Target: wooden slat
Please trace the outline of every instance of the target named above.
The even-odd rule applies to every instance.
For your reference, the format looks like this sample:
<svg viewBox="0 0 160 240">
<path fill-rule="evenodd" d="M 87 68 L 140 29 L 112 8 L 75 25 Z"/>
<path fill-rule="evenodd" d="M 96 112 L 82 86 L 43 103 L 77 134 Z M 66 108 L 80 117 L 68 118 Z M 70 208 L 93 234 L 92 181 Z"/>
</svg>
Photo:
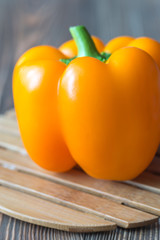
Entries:
<svg viewBox="0 0 160 240">
<path fill-rule="evenodd" d="M 40 225 L 50 227 L 67 231 L 82 232 L 104 231 L 113 229 L 117 226 L 114 223 L 104 220 L 101 218 L 88 213 L 84 213 L 53 203 L 49 201 L 45 200 L 23 193 L 6 187 L 0 186 L 0 211 L 3 213 L 8 214 L 13 217 L 17 218 L 21 220 Z"/>
<path fill-rule="evenodd" d="M 157 217 L 147 213 L 131 208 L 124 206 L 120 204 L 107 199 L 105 199 L 88 194 L 87 193 L 78 191 L 65 186 L 54 183 L 37 177 L 22 173 L 16 172 L 13 170 L 4 169 L 0 166 L 0 183 L 5 186 L 12 188 L 20 189 L 22 191 L 28 192 L 33 194 L 38 197 L 42 197 L 43 198 L 57 203 L 63 205 L 86 212 L 92 213 L 99 216 L 103 217 L 105 219 L 110 220 L 114 222 L 118 225 L 125 228 L 130 228 L 139 226 L 143 226 L 152 222 L 157 221 Z"/>
<path fill-rule="evenodd" d="M 0 161 L 5 160 L 9 162 L 15 164 L 13 165 L 18 165 L 16 164 L 23 166 L 21 167 L 26 167 L 31 169 L 35 169 L 42 170 L 42 168 L 41 168 L 32 161 L 28 155 L 23 155 L 19 153 L 12 151 L 8 149 L 2 148 L 0 146 Z"/>
<path fill-rule="evenodd" d="M 115 201 L 126 204 L 126 205 L 137 208 L 141 210 L 149 212 L 160 216 L 160 199 L 158 195 L 148 191 L 142 190 L 136 187 L 130 186 L 124 183 L 110 181 L 100 180 L 95 179 L 90 177 L 86 174 L 81 171 L 74 169 L 72 171 L 60 174 L 47 171 L 38 167 L 34 162 L 30 160 L 28 156 L 22 156 L 18 153 L 7 150 L 0 149 L 0 161 L 1 165 L 11 169 L 18 169 L 23 172 L 29 173 L 34 175 L 51 181 L 60 183 L 64 185 L 70 186 L 72 188 L 81 190 L 99 196 L 112 199 Z"/>
<path fill-rule="evenodd" d="M 3 117 L 1 115 L 0 120 L 0 132 L 4 133 L 8 133 L 12 135 L 20 136 L 19 130 L 18 127 L 17 121 L 12 121 L 14 120 L 9 118 Z"/>
<path fill-rule="evenodd" d="M 23 144 L 20 137 L 19 136 L 11 135 L 10 133 L 4 132 L 6 133 L 0 132 L 0 146 L 8 149 L 12 149 L 10 150 L 15 151 L 22 153 L 20 154 L 27 154 L 25 149 L 24 148 Z"/>
<path fill-rule="evenodd" d="M 147 190 L 155 193 L 160 194 L 160 175 L 156 175 L 152 173 L 148 172 L 144 172 L 144 173 L 140 175 L 140 176 L 135 179 L 131 181 L 126 181 L 130 184 L 134 186 L 136 186 L 142 189 L 146 189 Z"/>
</svg>

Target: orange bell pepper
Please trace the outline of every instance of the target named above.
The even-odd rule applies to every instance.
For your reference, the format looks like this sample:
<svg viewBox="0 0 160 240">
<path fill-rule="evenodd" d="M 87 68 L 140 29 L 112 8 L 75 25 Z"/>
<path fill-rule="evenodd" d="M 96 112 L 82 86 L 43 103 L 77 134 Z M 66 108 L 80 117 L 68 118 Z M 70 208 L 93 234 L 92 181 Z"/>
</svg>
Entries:
<svg viewBox="0 0 160 240">
<path fill-rule="evenodd" d="M 58 50 L 52 47 L 42 46 L 31 49 L 21 57 L 15 67 L 13 77 L 13 90 L 14 102 L 22 139 L 27 150 L 32 159 L 41 166 L 47 169 L 55 171 L 65 171 L 73 167 L 77 163 L 90 175 L 94 177 L 104 179 L 121 180 L 132 179 L 141 173 L 149 164 L 152 160 L 159 144 L 160 126 L 160 72 L 154 59 L 146 52 L 135 47 L 126 47 L 118 50 L 113 53 L 99 53 L 92 39 L 86 29 L 82 26 L 69 28 L 74 39 L 69 46 L 66 43 L 67 48 L 70 47 L 72 54 L 70 60 Z M 78 55 L 74 56 L 76 52 L 78 48 Z M 75 52 L 75 42 L 77 47 Z"/>
<path fill-rule="evenodd" d="M 76 164 L 70 154 L 62 136 L 59 120 L 57 105 L 57 87 L 59 79 L 65 69 L 65 64 L 57 60 L 66 57 L 58 50 L 50 46 L 38 46 L 29 50 L 20 57 L 14 69 L 13 78 L 13 95 L 15 108 L 22 140 L 27 151 L 30 156 L 37 164 L 46 169 L 60 172 L 69 170 Z"/>
</svg>

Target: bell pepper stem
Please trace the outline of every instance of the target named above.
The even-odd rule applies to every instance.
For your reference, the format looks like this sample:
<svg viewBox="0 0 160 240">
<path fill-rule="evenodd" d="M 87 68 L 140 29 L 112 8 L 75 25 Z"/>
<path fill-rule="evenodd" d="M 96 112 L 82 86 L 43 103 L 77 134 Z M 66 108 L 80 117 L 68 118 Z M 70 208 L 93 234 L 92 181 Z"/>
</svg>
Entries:
<svg viewBox="0 0 160 240">
<path fill-rule="evenodd" d="M 100 54 L 97 49 L 91 37 L 91 36 L 85 27 L 81 25 L 77 26 L 74 26 L 69 28 L 70 32 L 72 36 L 75 41 L 78 51 L 78 55 L 73 58 L 67 59 L 60 59 L 60 61 L 66 64 L 69 64 L 74 58 L 87 56 L 96 58 L 101 61 L 104 62 L 106 62 L 108 58 L 109 58 L 111 54 L 110 53 L 106 53 L 104 52 Z"/>
<path fill-rule="evenodd" d="M 94 43 L 88 31 L 87 30 L 84 26 L 80 25 L 81 26 L 74 26 L 69 28 L 70 32 L 72 36 L 75 41 L 76 45 L 78 49 L 78 56 L 76 57 L 81 57 L 88 56 L 98 58 L 100 57 L 100 53 L 98 52 Z"/>
</svg>

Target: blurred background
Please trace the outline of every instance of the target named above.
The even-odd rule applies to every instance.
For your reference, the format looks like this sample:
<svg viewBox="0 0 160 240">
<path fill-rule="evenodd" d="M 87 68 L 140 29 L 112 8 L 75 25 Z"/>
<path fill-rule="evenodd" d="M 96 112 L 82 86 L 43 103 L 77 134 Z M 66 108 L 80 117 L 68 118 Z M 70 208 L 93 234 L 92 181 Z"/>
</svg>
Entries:
<svg viewBox="0 0 160 240">
<path fill-rule="evenodd" d="M 0 114 L 13 106 L 12 93 L 12 74 L 14 66 L 17 60 L 24 51 L 33 46 L 45 44 L 53 45 L 57 47 L 65 41 L 70 39 L 71 37 L 68 30 L 69 26 L 76 25 L 85 25 L 91 34 L 98 36 L 106 43 L 110 39 L 119 35 L 130 35 L 135 37 L 142 36 L 148 36 L 160 41 L 160 0 L 0 0 Z"/>
</svg>

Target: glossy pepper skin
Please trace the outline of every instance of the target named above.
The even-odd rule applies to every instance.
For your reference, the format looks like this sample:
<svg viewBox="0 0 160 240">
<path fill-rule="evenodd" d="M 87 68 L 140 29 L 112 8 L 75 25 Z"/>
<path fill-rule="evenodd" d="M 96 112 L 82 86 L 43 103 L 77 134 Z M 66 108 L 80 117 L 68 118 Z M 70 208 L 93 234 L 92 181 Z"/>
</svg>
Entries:
<svg viewBox="0 0 160 240">
<path fill-rule="evenodd" d="M 14 104 L 17 117 L 22 140 L 25 147 L 30 157 L 39 165 L 48 170 L 59 172 L 63 172 L 68 170 L 75 166 L 76 164 L 70 154 L 62 136 L 59 121 L 57 101 L 57 91 L 58 81 L 63 72 L 66 67 L 66 65 L 59 60 L 69 57 L 63 54 L 60 50 L 50 46 L 37 46 L 29 50 L 22 55 L 16 64 L 13 75 L 13 92 Z M 98 49 L 102 49 L 104 46 L 101 40 L 95 37 L 93 38 Z M 71 45 L 74 49 L 71 50 L 72 54 L 76 54 L 77 52 L 74 41 L 71 40 Z M 68 47 L 68 43 L 65 43 L 63 49 L 69 48 Z"/>
<path fill-rule="evenodd" d="M 66 171 L 70 169 L 76 164 L 70 154 L 62 136 L 59 120 L 57 105 L 57 85 L 60 77 L 66 67 L 64 63 L 63 63 L 58 60 L 65 57 L 60 51 L 55 48 L 48 46 L 38 46 L 29 50 L 21 56 L 15 67 L 13 77 L 13 93 L 14 103 L 22 140 L 27 151 L 30 156 L 37 164 L 46 169 L 59 172 Z"/>
<path fill-rule="evenodd" d="M 105 64 L 94 58 L 86 57 L 73 60 L 63 73 L 59 87 L 59 98 L 61 121 L 66 143 L 73 157 L 80 166 L 90 175 L 96 178 L 116 180 L 125 180 L 134 178 L 142 172 L 149 164 L 152 160 L 159 144 L 160 126 L 160 78 L 158 68 L 152 58 L 146 53 L 136 48 L 125 48 L 116 52 L 110 58 L 106 64 Z"/>
<path fill-rule="evenodd" d="M 151 56 L 142 50 L 134 47 L 126 47 L 114 52 L 105 64 L 93 57 L 84 57 L 73 59 L 64 72 L 60 81 L 58 94 L 61 124 L 65 140 L 73 157 L 83 170 L 95 178 L 117 180 L 125 180 L 134 178 L 140 174 L 149 164 L 152 160 L 155 154 L 159 144 L 160 126 L 160 74 L 156 63 Z"/>
<path fill-rule="evenodd" d="M 160 69 L 160 43 L 157 41 L 151 38 L 147 37 L 143 37 L 135 38 L 128 36 L 121 36 L 116 38 L 115 38 L 108 42 L 106 45 L 103 50 L 105 52 L 112 53 L 119 49 L 123 47 L 128 47 L 130 46 L 142 49 L 143 50 L 153 57 L 154 61 L 155 60 L 159 67 Z"/>
<path fill-rule="evenodd" d="M 50 170 L 57 171 L 65 171 L 72 168 L 77 162 L 85 172 L 94 177 L 102 179 L 121 180 L 132 179 L 141 173 L 149 164 L 152 160 L 159 144 L 160 126 L 160 75 L 158 66 L 154 59 L 148 53 L 135 47 L 129 47 L 121 48 L 123 44 L 114 51 L 112 55 L 108 54 L 99 54 L 89 34 L 83 26 L 79 26 L 71 28 L 71 33 L 76 43 L 78 51 L 78 56 L 74 60 L 66 58 L 61 52 L 54 48 L 52 49 L 52 53 L 45 54 L 46 50 L 42 47 L 41 51 L 34 49 L 29 50 L 31 52 L 23 56 L 16 65 L 13 78 L 13 91 L 15 107 L 22 137 L 24 144 L 32 159 L 41 166 Z M 71 52 L 74 47 L 74 44 L 66 44 L 67 48 L 71 46 Z M 128 39 L 128 44 L 134 39 Z"/>
</svg>

